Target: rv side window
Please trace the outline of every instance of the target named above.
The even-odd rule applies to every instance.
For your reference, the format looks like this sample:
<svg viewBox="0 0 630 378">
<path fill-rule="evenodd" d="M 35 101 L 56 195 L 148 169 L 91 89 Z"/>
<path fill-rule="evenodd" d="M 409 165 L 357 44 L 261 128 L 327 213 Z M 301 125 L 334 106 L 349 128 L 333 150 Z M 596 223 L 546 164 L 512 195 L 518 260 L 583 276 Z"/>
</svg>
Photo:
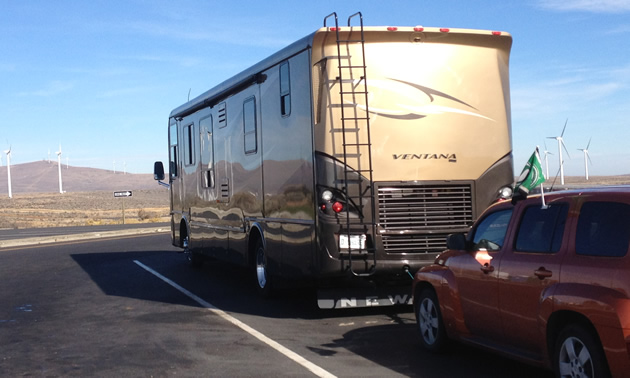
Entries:
<svg viewBox="0 0 630 378">
<path fill-rule="evenodd" d="M 193 143 L 194 139 L 194 135 L 193 131 L 194 127 L 194 124 L 190 124 L 184 128 L 185 150 L 185 165 L 192 165 L 195 163 L 194 154 L 194 145 Z"/>
<path fill-rule="evenodd" d="M 214 161 L 213 150 L 213 120 L 212 116 L 205 117 L 199 121 L 200 133 L 200 141 L 202 173 L 202 183 L 205 188 L 214 188 L 214 166 L 213 159 Z"/>
<path fill-rule="evenodd" d="M 285 62 L 280 65 L 280 96 L 281 112 L 282 116 L 286 116 L 290 115 L 291 109 L 290 79 L 289 62 Z"/>
<path fill-rule="evenodd" d="M 177 177 L 178 174 L 177 169 L 178 149 L 177 145 L 178 141 L 177 134 L 177 123 L 173 120 L 169 127 L 170 154 L 169 167 L 169 174 L 171 179 Z"/>
<path fill-rule="evenodd" d="M 256 153 L 257 149 L 256 131 L 256 116 L 255 97 L 251 97 L 244 101 L 243 110 L 244 140 L 244 148 L 246 154 Z"/>
</svg>

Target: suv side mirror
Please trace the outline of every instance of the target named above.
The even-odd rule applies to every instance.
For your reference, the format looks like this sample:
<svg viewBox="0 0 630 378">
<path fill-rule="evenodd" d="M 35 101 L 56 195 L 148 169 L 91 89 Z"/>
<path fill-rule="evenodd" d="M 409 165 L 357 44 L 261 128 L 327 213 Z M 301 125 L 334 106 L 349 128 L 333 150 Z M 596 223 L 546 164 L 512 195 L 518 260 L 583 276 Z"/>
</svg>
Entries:
<svg viewBox="0 0 630 378">
<path fill-rule="evenodd" d="M 446 242 L 448 250 L 466 250 L 467 248 L 467 243 L 465 235 L 461 233 L 457 233 L 448 235 Z"/>
<path fill-rule="evenodd" d="M 164 169 L 162 162 L 158 161 L 154 163 L 154 180 L 158 180 L 159 181 L 164 180 L 165 176 Z"/>
</svg>

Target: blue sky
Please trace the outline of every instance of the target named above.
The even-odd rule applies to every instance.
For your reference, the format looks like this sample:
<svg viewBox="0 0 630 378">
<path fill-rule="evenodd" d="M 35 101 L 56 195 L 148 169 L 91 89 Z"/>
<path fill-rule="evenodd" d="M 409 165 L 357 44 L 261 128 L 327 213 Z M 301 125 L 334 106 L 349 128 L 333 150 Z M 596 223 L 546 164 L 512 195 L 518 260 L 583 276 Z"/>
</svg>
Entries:
<svg viewBox="0 0 630 378">
<path fill-rule="evenodd" d="M 360 10 L 366 25 L 429 26 L 510 31 L 514 39 L 510 63 L 513 139 L 515 173 L 519 173 L 536 145 L 556 153 L 550 157 L 550 172 L 558 171 L 556 142 L 545 137 L 558 135 L 568 118 L 564 139 L 571 156 L 565 163 L 565 175 L 584 175 L 582 148 L 593 138 L 589 149 L 593 164 L 589 169 L 590 175 L 630 174 L 630 29 L 630 0 L 549 0 L 335 1 L 321 0 L 310 2 L 270 0 L 262 1 L 80 0 L 0 0 L 0 150 L 11 148 L 13 165 L 55 157 L 61 143 L 64 164 L 113 169 L 136 173 L 151 173 L 154 160 L 167 160 L 167 117 L 171 110 L 194 97 L 294 41 L 320 28 L 324 17 L 334 11 L 343 19 Z M 2 164 L 6 166 L 6 156 L 2 153 Z"/>
</svg>

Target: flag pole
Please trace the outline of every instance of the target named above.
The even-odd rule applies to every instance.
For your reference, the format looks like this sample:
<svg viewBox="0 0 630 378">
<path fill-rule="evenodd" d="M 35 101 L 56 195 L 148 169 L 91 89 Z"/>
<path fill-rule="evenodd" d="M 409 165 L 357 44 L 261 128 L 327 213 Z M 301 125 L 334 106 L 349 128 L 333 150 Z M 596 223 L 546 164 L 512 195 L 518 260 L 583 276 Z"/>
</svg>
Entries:
<svg viewBox="0 0 630 378">
<path fill-rule="evenodd" d="M 540 184 L 540 188 L 542 203 L 542 209 L 547 209 L 547 206 L 545 202 L 544 191 L 544 179 Z M 540 163 L 539 147 L 540 146 L 536 146 L 536 150 L 535 152 L 538 160 Z"/>
</svg>

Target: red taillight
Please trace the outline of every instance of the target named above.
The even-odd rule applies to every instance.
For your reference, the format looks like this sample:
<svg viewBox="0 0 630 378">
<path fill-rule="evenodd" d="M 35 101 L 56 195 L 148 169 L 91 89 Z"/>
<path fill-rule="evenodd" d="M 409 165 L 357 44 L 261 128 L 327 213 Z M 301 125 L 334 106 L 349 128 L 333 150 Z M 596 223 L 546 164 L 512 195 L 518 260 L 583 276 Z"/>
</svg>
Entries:
<svg viewBox="0 0 630 378">
<path fill-rule="evenodd" d="M 441 33 L 442 32 L 446 33 L 450 31 L 450 29 L 448 28 L 441 28 L 439 29 Z"/>
<path fill-rule="evenodd" d="M 419 32 L 420 32 L 424 31 L 424 27 L 416 26 L 418 27 L 414 27 L 414 31 Z"/>
<path fill-rule="evenodd" d="M 492 31 L 492 35 L 499 36 L 502 34 L 500 31 Z"/>
<path fill-rule="evenodd" d="M 396 27 L 387 27 L 387 30 L 390 31 L 396 31 L 399 29 Z"/>
<path fill-rule="evenodd" d="M 339 202 L 335 202 L 332 206 L 332 210 L 336 213 L 340 213 L 343 209 L 343 204 Z"/>
<path fill-rule="evenodd" d="M 327 206 L 325 205 L 327 204 L 321 204 L 320 207 L 321 211 L 326 211 Z"/>
<path fill-rule="evenodd" d="M 332 31 L 337 31 L 341 28 L 334 27 L 330 27 L 329 30 Z"/>
</svg>

